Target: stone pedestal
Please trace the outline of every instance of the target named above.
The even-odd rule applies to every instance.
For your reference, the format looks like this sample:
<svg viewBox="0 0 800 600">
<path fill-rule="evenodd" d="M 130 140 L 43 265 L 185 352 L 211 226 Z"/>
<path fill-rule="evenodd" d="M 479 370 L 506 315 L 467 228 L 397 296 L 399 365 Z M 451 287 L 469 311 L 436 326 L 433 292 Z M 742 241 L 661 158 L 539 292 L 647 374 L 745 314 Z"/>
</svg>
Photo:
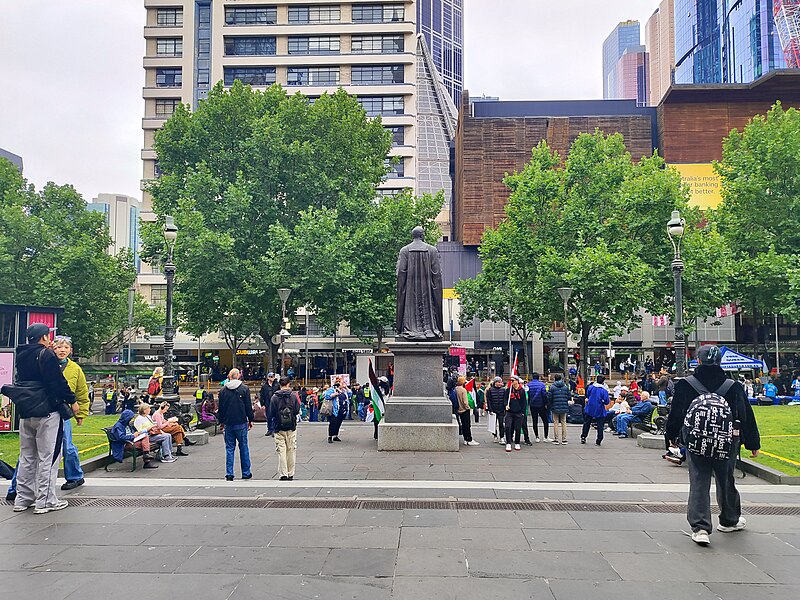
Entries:
<svg viewBox="0 0 800 600">
<path fill-rule="evenodd" d="M 379 425 L 378 450 L 407 451 L 459 451 L 458 425 L 452 412 L 451 402 L 444 395 L 442 363 L 442 357 L 449 349 L 450 344 L 446 342 L 411 342 L 400 341 L 388 344 L 394 355 L 394 395 L 387 401 L 385 414 Z"/>
</svg>

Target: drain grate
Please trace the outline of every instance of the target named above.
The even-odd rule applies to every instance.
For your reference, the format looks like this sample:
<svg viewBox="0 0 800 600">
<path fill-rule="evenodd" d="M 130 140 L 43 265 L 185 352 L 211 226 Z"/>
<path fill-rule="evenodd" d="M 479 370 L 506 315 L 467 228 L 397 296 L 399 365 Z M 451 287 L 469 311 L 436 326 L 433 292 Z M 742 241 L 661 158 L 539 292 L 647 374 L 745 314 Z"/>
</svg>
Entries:
<svg viewBox="0 0 800 600">
<path fill-rule="evenodd" d="M 69 498 L 70 505 L 77 507 L 102 508 L 120 507 L 129 508 L 222 508 L 245 509 L 310 509 L 315 508 L 332 509 L 393 510 L 472 510 L 565 512 L 569 511 L 584 512 L 610 512 L 664 514 L 683 514 L 686 510 L 686 504 L 649 502 L 604 502 L 485 500 L 389 499 L 359 499 L 355 498 L 337 499 L 297 498 L 242 498 L 216 497 L 202 498 L 180 497 L 96 497 L 74 496 Z M 800 506 L 757 504 L 743 505 L 743 515 L 800 516 Z M 13 503 L 0 499 L 0 506 L 10 507 Z M 712 513 L 719 514 L 718 507 L 712 506 Z"/>
</svg>

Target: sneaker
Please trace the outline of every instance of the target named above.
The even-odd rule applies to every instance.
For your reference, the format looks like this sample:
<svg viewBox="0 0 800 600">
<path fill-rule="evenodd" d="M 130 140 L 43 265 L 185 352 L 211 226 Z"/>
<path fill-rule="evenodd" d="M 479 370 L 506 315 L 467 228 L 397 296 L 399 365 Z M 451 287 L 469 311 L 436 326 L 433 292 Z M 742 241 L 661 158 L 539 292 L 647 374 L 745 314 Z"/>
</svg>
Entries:
<svg viewBox="0 0 800 600">
<path fill-rule="evenodd" d="M 530 446 L 532 446 L 533 445 L 530 440 L 525 440 L 525 445 Z"/>
<path fill-rule="evenodd" d="M 512 451 L 512 447 L 511 444 L 506 444 L 505 450 L 507 451 L 505 452 L 510 452 Z"/>
<path fill-rule="evenodd" d="M 746 520 L 744 517 L 740 517 L 735 525 L 731 526 L 725 526 L 718 523 L 717 530 L 725 533 L 740 531 L 746 528 Z"/>
<path fill-rule="evenodd" d="M 143 468 L 146 469 L 157 469 L 159 466 L 153 461 L 149 461 L 144 463 Z"/>
<path fill-rule="evenodd" d="M 178 460 L 174 457 L 171 457 L 167 458 L 162 458 L 161 462 L 164 463 L 172 463 L 177 461 Z"/>
<path fill-rule="evenodd" d="M 226 475 L 225 477 L 226 481 L 234 481 L 234 476 L 230 475 Z"/>
<path fill-rule="evenodd" d="M 699 530 L 692 533 L 690 538 L 696 543 L 703 546 L 707 546 L 710 544 L 709 533 L 703 530 Z"/>
<path fill-rule="evenodd" d="M 242 479 L 245 480 L 253 479 L 251 478 L 253 477 L 252 473 L 247 475 L 242 475 Z"/>
<path fill-rule="evenodd" d="M 474 440 L 473 440 L 466 443 L 467 446 L 479 446 L 480 444 L 480 443 Z"/>
<path fill-rule="evenodd" d="M 539 437 L 535 437 L 535 441 L 536 443 L 540 443 L 540 441 L 541 441 Z M 549 441 L 546 437 L 545 440 L 545 441 Z"/>
<path fill-rule="evenodd" d="M 544 441 L 545 442 L 549 443 L 553 441 L 549 437 L 545 436 Z"/>
<path fill-rule="evenodd" d="M 14 505 L 13 510 L 13 512 L 23 512 L 30 508 L 31 508 L 32 505 Z"/>
<path fill-rule="evenodd" d="M 17 494 L 15 491 L 10 491 L 10 489 L 7 493 L 5 498 L 7 502 L 14 502 L 16 498 Z"/>
<path fill-rule="evenodd" d="M 628 437 L 628 435 L 626 434 L 619 434 L 618 437 L 620 439 L 627 439 Z"/>
<path fill-rule="evenodd" d="M 280 476 L 279 480 L 282 481 L 287 481 L 289 479 L 288 476 Z"/>
<path fill-rule="evenodd" d="M 521 450 L 521 446 L 519 444 L 515 444 L 514 448 L 516 451 L 520 451 Z"/>
<path fill-rule="evenodd" d="M 288 476 L 288 481 L 293 481 L 293 476 Z"/>
<path fill-rule="evenodd" d="M 556 439 L 552 440 L 552 443 L 556 445 L 559 445 L 560 443 L 560 441 Z"/>
<path fill-rule="evenodd" d="M 66 482 L 61 486 L 61 490 L 66 491 L 74 489 L 84 484 L 85 482 L 84 478 L 80 479 Z"/>
<path fill-rule="evenodd" d="M 566 445 L 568 444 L 567 440 L 562 440 L 561 443 L 562 445 Z"/>
<path fill-rule="evenodd" d="M 59 500 L 56 505 L 47 506 L 40 508 L 34 508 L 33 514 L 43 514 L 48 513 L 54 511 L 59 511 L 64 509 L 68 506 L 68 502 L 65 500 Z"/>
<path fill-rule="evenodd" d="M 582 437 L 580 438 L 581 444 L 586 444 L 586 438 Z"/>
</svg>

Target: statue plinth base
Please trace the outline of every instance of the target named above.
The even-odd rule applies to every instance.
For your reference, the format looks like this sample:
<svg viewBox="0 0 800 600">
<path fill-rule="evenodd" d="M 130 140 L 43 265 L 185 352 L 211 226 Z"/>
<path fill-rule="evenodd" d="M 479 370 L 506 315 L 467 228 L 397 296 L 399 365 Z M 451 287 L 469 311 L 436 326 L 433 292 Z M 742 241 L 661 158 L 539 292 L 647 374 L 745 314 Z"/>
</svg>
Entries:
<svg viewBox="0 0 800 600">
<path fill-rule="evenodd" d="M 386 401 L 385 414 L 378 428 L 378 449 L 382 451 L 408 451 L 453 452 L 459 451 L 458 424 L 452 412 L 452 405 L 444 395 L 442 356 L 449 351 L 450 344 L 446 342 L 417 342 L 397 341 L 387 345 L 394 355 L 394 395 Z"/>
</svg>

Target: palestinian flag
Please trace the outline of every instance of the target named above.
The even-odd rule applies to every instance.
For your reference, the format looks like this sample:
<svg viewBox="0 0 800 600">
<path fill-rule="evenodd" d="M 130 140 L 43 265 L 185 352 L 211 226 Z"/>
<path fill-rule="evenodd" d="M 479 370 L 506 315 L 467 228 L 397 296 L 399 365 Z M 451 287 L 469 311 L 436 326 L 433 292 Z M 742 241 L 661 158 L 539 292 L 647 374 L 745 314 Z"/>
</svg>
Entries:
<svg viewBox="0 0 800 600">
<path fill-rule="evenodd" d="M 475 399 L 476 397 L 475 382 L 474 377 L 464 385 L 465 389 L 467 393 L 469 407 L 474 410 L 476 407 L 476 403 Z"/>
<path fill-rule="evenodd" d="M 371 358 L 369 360 L 370 399 L 374 414 L 374 420 L 378 422 L 382 419 L 385 409 L 384 403 L 381 392 L 377 376 L 373 368 Z"/>
</svg>

